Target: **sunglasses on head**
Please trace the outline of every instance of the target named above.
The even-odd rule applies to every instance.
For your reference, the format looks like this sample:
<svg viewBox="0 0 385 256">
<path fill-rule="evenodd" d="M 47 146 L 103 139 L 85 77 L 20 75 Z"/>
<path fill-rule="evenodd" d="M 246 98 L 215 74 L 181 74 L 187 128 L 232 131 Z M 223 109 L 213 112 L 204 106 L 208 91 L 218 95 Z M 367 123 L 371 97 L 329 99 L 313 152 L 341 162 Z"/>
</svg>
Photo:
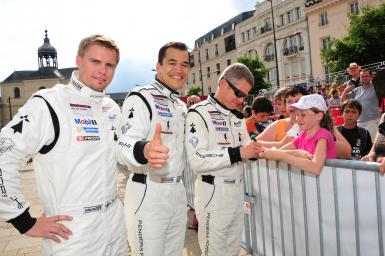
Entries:
<svg viewBox="0 0 385 256">
<path fill-rule="evenodd" d="M 230 82 L 226 79 L 225 80 L 233 91 L 235 96 L 238 98 L 243 98 L 247 96 L 247 94 L 246 94 L 237 88 Z"/>
</svg>

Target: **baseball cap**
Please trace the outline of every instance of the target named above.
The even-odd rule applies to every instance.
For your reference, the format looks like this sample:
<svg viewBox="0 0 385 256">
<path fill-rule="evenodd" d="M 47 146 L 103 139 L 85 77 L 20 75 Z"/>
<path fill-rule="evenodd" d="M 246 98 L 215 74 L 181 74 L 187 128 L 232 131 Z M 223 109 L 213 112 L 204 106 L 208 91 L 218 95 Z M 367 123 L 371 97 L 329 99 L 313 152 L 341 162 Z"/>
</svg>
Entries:
<svg viewBox="0 0 385 256">
<path fill-rule="evenodd" d="M 348 72 L 350 68 L 356 68 L 360 69 L 361 67 L 361 66 L 354 62 L 352 63 L 350 63 L 348 68 L 347 69 Z"/>
<path fill-rule="evenodd" d="M 303 110 L 309 109 L 314 107 L 325 113 L 328 111 L 328 108 L 326 104 L 325 100 L 322 95 L 316 94 L 312 94 L 310 95 L 302 96 L 297 103 L 293 104 L 289 107 L 294 108 L 295 108 Z"/>
</svg>

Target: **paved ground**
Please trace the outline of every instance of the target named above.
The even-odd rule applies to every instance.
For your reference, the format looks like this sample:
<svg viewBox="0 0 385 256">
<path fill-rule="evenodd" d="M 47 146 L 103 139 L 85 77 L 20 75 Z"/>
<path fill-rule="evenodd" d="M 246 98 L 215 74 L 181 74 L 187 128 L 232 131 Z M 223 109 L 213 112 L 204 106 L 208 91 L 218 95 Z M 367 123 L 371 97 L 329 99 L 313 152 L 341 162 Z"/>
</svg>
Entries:
<svg viewBox="0 0 385 256">
<path fill-rule="evenodd" d="M 13 227 L 12 225 L 5 222 L 0 222 L 0 256 L 38 256 L 42 255 L 41 250 L 41 239 L 37 238 L 31 238 L 24 235 L 20 235 Z M 40 216 L 42 212 L 42 208 L 37 195 L 34 174 L 31 166 L 23 166 L 21 174 L 22 178 L 22 186 L 24 195 L 26 196 L 31 205 L 30 210 L 32 216 Z M 197 235 L 196 231 L 187 228 L 192 226 L 191 221 L 193 215 L 192 211 L 188 211 L 188 219 L 185 243 L 185 246 L 183 252 L 183 256 L 196 256 L 200 255 L 200 251 L 197 240 Z M 118 174 L 118 194 L 120 198 L 123 198 L 126 181 L 125 171 L 120 171 Z M 248 256 L 247 252 L 242 250 L 239 256 Z"/>
</svg>

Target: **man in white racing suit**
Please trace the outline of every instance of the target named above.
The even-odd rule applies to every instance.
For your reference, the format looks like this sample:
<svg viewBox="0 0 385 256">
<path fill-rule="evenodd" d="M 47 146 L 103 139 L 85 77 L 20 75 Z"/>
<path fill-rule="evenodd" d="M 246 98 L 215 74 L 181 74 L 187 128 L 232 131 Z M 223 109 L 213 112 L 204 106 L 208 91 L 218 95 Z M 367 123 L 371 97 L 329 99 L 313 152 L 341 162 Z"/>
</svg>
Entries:
<svg viewBox="0 0 385 256">
<path fill-rule="evenodd" d="M 218 87 L 215 95 L 209 95 L 208 99 L 193 106 L 189 109 L 186 119 L 186 136 L 185 141 L 187 154 L 191 169 L 196 172 L 197 176 L 195 187 L 195 208 L 199 224 L 198 235 L 199 244 L 203 255 L 239 255 L 241 235 L 243 228 L 243 205 L 244 201 L 243 194 L 244 190 L 242 181 L 243 175 L 243 160 L 257 157 L 262 149 L 257 143 L 250 141 L 243 116 L 237 109 L 254 84 L 254 79 L 247 67 L 242 64 L 236 63 L 227 67 L 219 78 Z"/>
<path fill-rule="evenodd" d="M 184 43 L 176 42 L 166 43 L 159 51 L 158 60 L 156 67 L 156 80 L 149 85 L 135 88 L 127 97 L 122 107 L 122 121 L 119 131 L 119 146 L 117 152 L 118 161 L 126 165 L 131 172 L 127 182 L 124 203 L 129 244 L 133 256 L 139 255 L 152 256 L 180 256 L 184 245 L 187 203 L 185 190 L 181 177 L 185 167 L 184 150 L 184 131 L 185 117 L 187 110 L 185 103 L 179 99 L 176 90 L 181 89 L 184 85 L 188 76 L 189 60 L 188 48 Z"/>
<path fill-rule="evenodd" d="M 0 139 L 0 181 L 1 194 L 0 201 L 0 218 L 12 223 L 19 232 L 34 237 L 43 237 L 43 255 L 127 255 L 128 250 L 122 203 L 116 197 L 116 175 L 117 165 L 116 158 L 117 137 L 116 130 L 121 117 L 118 105 L 103 92 L 112 79 L 119 60 L 119 49 L 114 41 L 101 35 L 94 35 L 83 39 L 80 43 L 76 60 L 78 71 L 74 71 L 68 85 L 59 84 L 50 89 L 41 90 L 34 94 L 7 125 L 1 130 Z M 19 164 L 24 162 L 32 156 L 39 195 L 45 213 L 37 219 L 30 216 L 28 203 L 22 194 L 20 188 Z"/>
</svg>

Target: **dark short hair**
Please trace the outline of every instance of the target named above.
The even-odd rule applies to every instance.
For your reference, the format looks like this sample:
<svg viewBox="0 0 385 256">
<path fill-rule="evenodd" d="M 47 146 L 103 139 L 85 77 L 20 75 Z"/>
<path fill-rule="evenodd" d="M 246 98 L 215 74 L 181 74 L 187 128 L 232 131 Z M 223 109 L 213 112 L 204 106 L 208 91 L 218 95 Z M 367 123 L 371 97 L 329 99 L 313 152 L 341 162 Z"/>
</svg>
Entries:
<svg viewBox="0 0 385 256">
<path fill-rule="evenodd" d="M 269 113 L 273 112 L 273 107 L 272 103 L 269 99 L 264 96 L 258 96 L 253 100 L 252 107 L 255 113 Z"/>
<path fill-rule="evenodd" d="M 171 42 L 167 43 L 160 48 L 158 55 L 158 63 L 162 65 L 162 62 L 166 54 L 167 49 L 170 48 L 174 48 L 183 51 L 188 51 L 188 48 L 186 44 L 181 42 Z"/>
<path fill-rule="evenodd" d="M 343 113 L 346 108 L 348 108 L 357 109 L 360 115 L 362 112 L 362 107 L 361 103 L 357 100 L 353 99 L 348 99 L 346 100 L 345 100 L 341 106 L 341 114 Z"/>
<path fill-rule="evenodd" d="M 294 86 L 286 93 L 285 98 L 285 99 L 289 97 L 290 96 L 294 97 L 295 96 L 298 94 L 301 94 L 303 96 L 308 95 L 308 92 L 304 87 L 300 86 Z"/>
</svg>

